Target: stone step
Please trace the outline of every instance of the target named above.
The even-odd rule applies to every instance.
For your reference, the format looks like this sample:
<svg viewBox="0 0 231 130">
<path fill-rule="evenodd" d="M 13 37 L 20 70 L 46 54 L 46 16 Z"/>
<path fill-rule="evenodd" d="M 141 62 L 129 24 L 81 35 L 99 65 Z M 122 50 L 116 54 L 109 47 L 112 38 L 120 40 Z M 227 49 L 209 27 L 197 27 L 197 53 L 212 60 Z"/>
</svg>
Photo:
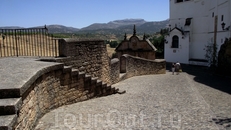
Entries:
<svg viewBox="0 0 231 130">
<path fill-rule="evenodd" d="M 106 90 L 107 84 L 104 82 L 102 82 L 101 93 L 102 91 L 101 95 L 103 96 L 106 96 Z"/>
<path fill-rule="evenodd" d="M 117 93 L 119 94 L 123 94 L 127 92 L 124 90 L 118 90 Z"/>
<path fill-rule="evenodd" d="M 15 114 L 13 115 L 4 115 L 0 116 L 0 130 L 13 130 L 13 128 L 17 121 L 17 115 Z"/>
<path fill-rule="evenodd" d="M 62 72 L 63 70 L 60 84 L 63 86 L 63 85 L 67 85 L 70 84 L 72 76 L 71 77 L 72 73 L 71 74 L 72 70 L 72 66 L 64 66 Z"/>
<path fill-rule="evenodd" d="M 96 82 L 96 86 L 102 86 L 102 80 L 99 80 L 99 78 Z"/>
<path fill-rule="evenodd" d="M 72 69 L 71 76 L 72 74 L 72 77 L 80 75 L 79 74 L 79 70 L 77 69 Z"/>
<path fill-rule="evenodd" d="M 0 89 L 0 99 L 7 98 L 19 98 L 20 96 L 20 89 L 18 88 L 14 88 L 10 89 Z"/>
<path fill-rule="evenodd" d="M 84 78 L 85 76 L 85 72 L 79 72 L 78 75 L 78 79 Z"/>
<path fill-rule="evenodd" d="M 109 90 L 111 89 L 111 85 L 107 84 L 106 89 Z"/>
<path fill-rule="evenodd" d="M 111 85 L 108 85 L 107 83 L 106 91 L 106 95 L 110 95 L 112 90 Z"/>
<path fill-rule="evenodd" d="M 100 97 L 102 94 L 102 82 L 103 84 L 102 80 L 97 79 L 96 84 L 96 88 L 95 89 L 97 90 L 95 90 L 97 97 Z"/>
<path fill-rule="evenodd" d="M 102 82 L 102 88 L 106 88 L 107 86 L 108 85 L 104 82 Z"/>
<path fill-rule="evenodd" d="M 97 82 L 98 77 L 92 77 L 91 80 L 91 84 L 96 84 Z"/>
<path fill-rule="evenodd" d="M 0 99 L 0 115 L 5 115 L 18 114 L 19 109 L 20 110 L 22 103 L 22 102 L 21 98 L 8 98 L 4 99 Z"/>
<path fill-rule="evenodd" d="M 115 94 L 116 93 L 116 89 L 117 88 L 113 87 L 111 89 L 111 94 Z"/>
<path fill-rule="evenodd" d="M 72 66 L 64 66 L 63 71 L 63 73 L 71 73 L 72 69 Z"/>
<path fill-rule="evenodd" d="M 85 77 L 85 81 L 87 81 L 91 80 L 91 75 L 86 74 Z"/>
</svg>

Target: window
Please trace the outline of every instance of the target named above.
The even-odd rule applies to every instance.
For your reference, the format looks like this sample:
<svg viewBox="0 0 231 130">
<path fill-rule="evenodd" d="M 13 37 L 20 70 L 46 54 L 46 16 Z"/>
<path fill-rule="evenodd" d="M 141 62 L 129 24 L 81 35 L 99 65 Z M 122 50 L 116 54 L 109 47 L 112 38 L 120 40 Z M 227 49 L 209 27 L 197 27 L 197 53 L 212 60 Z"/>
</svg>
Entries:
<svg viewBox="0 0 231 130">
<path fill-rule="evenodd" d="M 176 0 L 176 3 L 183 2 L 183 0 Z"/>
<path fill-rule="evenodd" d="M 212 14 L 212 17 L 214 17 L 214 11 Z"/>
<path fill-rule="evenodd" d="M 191 19 L 193 18 L 187 18 L 185 22 L 185 26 L 189 26 L 191 23 Z"/>
<path fill-rule="evenodd" d="M 193 1 L 191 0 L 175 0 L 175 3 L 185 2 L 188 1 Z"/>
<path fill-rule="evenodd" d="M 172 37 L 172 48 L 178 48 L 179 46 L 179 37 L 175 35 Z"/>
<path fill-rule="evenodd" d="M 224 19 L 224 15 L 221 16 L 221 21 L 225 20 Z"/>
</svg>

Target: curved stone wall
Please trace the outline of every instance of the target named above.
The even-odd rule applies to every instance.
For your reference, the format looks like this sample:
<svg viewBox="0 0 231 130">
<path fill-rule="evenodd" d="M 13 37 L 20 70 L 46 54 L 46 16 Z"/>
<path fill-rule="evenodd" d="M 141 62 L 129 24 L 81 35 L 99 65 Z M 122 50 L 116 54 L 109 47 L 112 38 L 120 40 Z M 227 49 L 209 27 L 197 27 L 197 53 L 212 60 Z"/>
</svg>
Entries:
<svg viewBox="0 0 231 130">
<path fill-rule="evenodd" d="M 117 93 L 118 90 L 115 89 L 98 79 L 84 73 L 71 68 L 72 67 L 64 66 L 60 67 L 56 67 L 55 69 L 51 67 L 45 68 L 39 71 L 27 82 L 31 83 L 29 84 L 22 85 L 27 88 L 25 92 L 22 95 L 21 99 L 22 101 L 19 108 L 17 114 L 19 115 L 15 119 L 15 125 L 13 125 L 14 129 L 23 130 L 28 129 L 33 129 L 36 125 L 39 119 L 46 113 L 52 110 L 61 106 L 78 102 L 90 99 L 94 97 L 106 96 L 108 95 Z"/>
<path fill-rule="evenodd" d="M 150 60 L 138 57 L 136 57 L 126 54 L 124 54 L 120 59 L 120 66 L 122 73 L 126 73 L 123 77 L 122 79 L 131 78 L 129 77 L 142 75 L 157 74 L 165 74 L 166 72 L 166 61 L 163 59 Z"/>
<path fill-rule="evenodd" d="M 110 67 L 110 80 L 112 84 L 118 83 L 120 79 L 119 76 L 120 78 L 120 62 L 118 58 L 115 58 L 111 60 Z"/>
</svg>

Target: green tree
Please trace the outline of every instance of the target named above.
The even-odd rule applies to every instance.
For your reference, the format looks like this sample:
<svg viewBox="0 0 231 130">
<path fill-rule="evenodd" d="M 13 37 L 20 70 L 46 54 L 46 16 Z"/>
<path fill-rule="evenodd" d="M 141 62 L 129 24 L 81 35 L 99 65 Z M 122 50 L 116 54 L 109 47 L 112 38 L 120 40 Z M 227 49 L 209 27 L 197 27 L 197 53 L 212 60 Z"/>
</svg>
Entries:
<svg viewBox="0 0 231 130">
<path fill-rule="evenodd" d="M 119 43 L 116 41 L 106 41 L 106 44 L 109 44 L 111 48 L 116 48 L 117 47 Z"/>
<path fill-rule="evenodd" d="M 169 34 L 168 33 L 168 29 L 161 29 L 160 32 L 156 33 L 158 34 L 156 35 L 151 38 L 150 39 L 150 40 L 154 46 L 155 46 L 157 50 L 156 54 L 157 58 L 163 58 L 164 56 L 164 49 L 165 39 L 165 35 Z"/>
</svg>

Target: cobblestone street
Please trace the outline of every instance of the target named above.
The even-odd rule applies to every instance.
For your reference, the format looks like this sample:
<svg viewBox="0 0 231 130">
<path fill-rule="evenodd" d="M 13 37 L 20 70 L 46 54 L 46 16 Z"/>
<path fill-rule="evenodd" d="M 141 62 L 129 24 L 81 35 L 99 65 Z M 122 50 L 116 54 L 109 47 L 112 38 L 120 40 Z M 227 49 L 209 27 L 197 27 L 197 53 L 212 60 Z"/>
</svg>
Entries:
<svg viewBox="0 0 231 130">
<path fill-rule="evenodd" d="M 174 129 L 213 130 L 231 130 L 231 110 L 230 79 L 226 78 L 219 78 L 200 72 L 193 72 L 186 73 L 184 72 L 178 75 L 174 75 L 170 72 L 160 75 L 151 75 L 134 77 L 113 85 L 113 86 L 122 90 L 126 90 L 126 93 L 121 95 L 118 94 L 105 97 L 98 98 L 74 104 L 61 107 L 50 112 L 43 116 L 37 125 L 36 130 L 79 130 L 83 129 L 101 130 L 105 129 L 106 130 L 113 129 L 117 130 L 138 129 L 152 130 L 159 129 L 174 130 Z"/>
</svg>

